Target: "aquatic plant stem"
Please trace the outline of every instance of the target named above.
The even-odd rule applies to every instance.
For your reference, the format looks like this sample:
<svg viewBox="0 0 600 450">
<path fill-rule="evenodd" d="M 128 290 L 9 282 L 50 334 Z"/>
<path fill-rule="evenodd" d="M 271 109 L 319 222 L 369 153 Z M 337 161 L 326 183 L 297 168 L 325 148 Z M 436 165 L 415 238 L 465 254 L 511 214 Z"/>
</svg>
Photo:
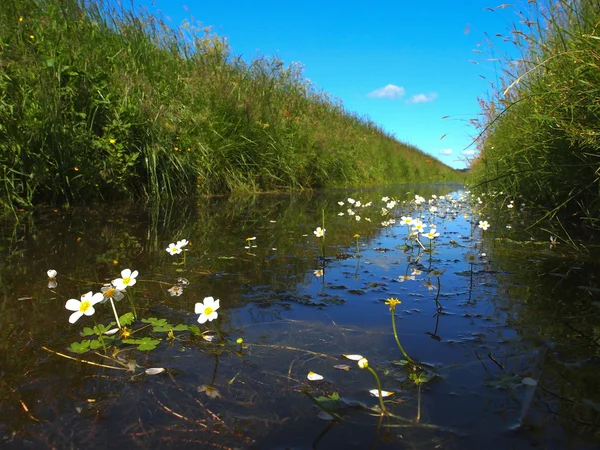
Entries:
<svg viewBox="0 0 600 450">
<path fill-rule="evenodd" d="M 322 240 L 321 245 L 322 243 L 321 253 L 323 262 L 325 259 L 325 241 L 326 237 L 324 232 L 322 238 Z M 322 210 L 322 229 L 325 230 L 325 216 L 324 207 Z"/>
<path fill-rule="evenodd" d="M 435 298 L 436 306 L 439 313 L 443 308 L 440 302 L 439 303 L 439 298 L 441 290 L 441 284 L 440 277 L 437 277 L 437 287 L 438 285 L 437 293 Z"/>
<path fill-rule="evenodd" d="M 380 380 L 376 372 L 370 367 L 366 367 L 372 374 L 375 378 L 378 390 L 380 406 L 381 410 L 381 414 L 388 414 L 388 412 L 386 408 L 383 400 L 382 389 L 381 385 Z"/>
<path fill-rule="evenodd" d="M 402 353 L 408 362 L 416 366 L 418 364 L 411 358 L 410 358 L 400 342 L 397 332 L 395 320 L 395 309 L 394 309 L 390 312 L 392 312 L 392 321 L 393 333 L 397 344 Z"/>
<path fill-rule="evenodd" d="M 128 291 L 127 293 L 132 309 L 133 314 L 135 319 L 137 319 L 138 318 L 136 309 L 134 301 L 132 294 Z"/>
<path fill-rule="evenodd" d="M 417 412 L 416 423 L 419 423 L 420 421 L 421 409 L 421 385 L 419 382 L 418 386 L 417 407 Z"/>
<path fill-rule="evenodd" d="M 110 301 L 111 305 L 113 310 L 116 321 L 119 329 L 123 328 L 122 327 L 120 323 L 118 315 L 112 298 L 111 296 Z"/>
</svg>

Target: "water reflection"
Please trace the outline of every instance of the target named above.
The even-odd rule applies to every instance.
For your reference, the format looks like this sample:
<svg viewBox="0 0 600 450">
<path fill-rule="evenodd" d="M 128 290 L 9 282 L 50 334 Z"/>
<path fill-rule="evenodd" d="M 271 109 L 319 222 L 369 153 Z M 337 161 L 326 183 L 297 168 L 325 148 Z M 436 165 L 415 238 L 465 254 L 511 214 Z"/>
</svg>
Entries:
<svg viewBox="0 0 600 450">
<path fill-rule="evenodd" d="M 193 204 L 141 208 L 128 207 L 46 210 L 2 223 L 0 282 L 2 295 L 0 326 L 0 428 L 4 445 L 86 446 L 104 448 L 108 437 L 115 445 L 223 448 L 398 448 L 399 444 L 425 448 L 501 448 L 540 445 L 559 446 L 576 437 L 584 448 L 598 442 L 600 391 L 596 374 L 600 341 L 598 265 L 592 258 L 577 260 L 566 249 L 525 235 L 516 225 L 506 230 L 503 220 L 515 221 L 514 211 L 507 218 L 492 212 L 474 212 L 467 204 L 439 198 L 457 189 L 443 186 L 398 187 L 394 190 L 330 191 L 298 196 L 268 195 L 241 200 L 203 199 Z M 113 360 L 124 371 L 68 360 L 57 353 L 79 357 L 66 349 L 75 341 L 82 343 L 81 328 L 116 321 L 109 304 L 97 305 L 95 314 L 69 326 L 65 301 L 114 281 L 125 267 L 140 272 L 133 294 L 138 316 L 147 322 L 129 325 L 133 332 L 147 326 L 157 343 L 154 351 L 141 351 L 134 346 L 121 346 Z M 348 353 L 365 355 L 381 379 L 382 389 L 395 393 L 384 402 L 393 415 L 382 419 L 376 412 L 380 402 L 367 391 L 376 387 L 371 376 L 341 356 Z M 193 308 L 208 295 L 220 300 L 219 319 L 199 325 Z M 406 239 L 411 230 L 400 218 L 421 216 L 428 232 L 434 224 L 439 237 Z M 389 298 L 401 299 L 395 310 L 398 343 L 392 331 Z M 168 244 L 189 240 L 182 253 L 167 252 Z M 84 358 L 108 366 L 108 359 L 89 352 Z M 415 193 L 433 201 L 431 205 L 414 205 Z M 129 310 L 128 300 L 114 302 L 120 315 Z M 493 225 L 484 233 L 476 226 L 482 217 Z M 307 380 L 309 371 L 324 376 L 318 383 Z M 314 236 L 316 227 L 326 228 L 324 240 Z M 163 367 L 167 370 L 150 376 L 143 370 Z M 325 410 L 340 418 L 324 423 Z M 48 269 L 58 271 L 54 278 L 48 278 Z"/>
</svg>

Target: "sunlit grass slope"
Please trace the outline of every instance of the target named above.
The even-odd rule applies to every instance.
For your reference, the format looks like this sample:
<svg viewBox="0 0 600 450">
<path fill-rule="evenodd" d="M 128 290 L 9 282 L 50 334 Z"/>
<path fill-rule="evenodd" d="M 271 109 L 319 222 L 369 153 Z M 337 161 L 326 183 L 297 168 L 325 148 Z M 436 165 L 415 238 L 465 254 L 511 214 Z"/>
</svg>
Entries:
<svg viewBox="0 0 600 450">
<path fill-rule="evenodd" d="M 232 55 L 225 39 L 185 22 L 177 31 L 167 26 L 160 18 L 138 10 L 115 8 L 110 1 L 46 0 L 3 0 L 0 4 L 0 199 L 5 206 L 27 206 L 38 202 L 79 203 L 89 200 L 135 198 L 159 200 L 199 194 L 310 188 L 327 186 L 458 179 L 458 173 L 414 148 L 397 141 L 374 124 L 344 110 L 342 104 L 312 87 L 302 76 L 301 65 L 285 66 L 280 59 L 258 57 L 250 62 Z"/>
<path fill-rule="evenodd" d="M 600 62 L 600 0 L 560 0 L 531 2 L 523 10 L 528 12 L 521 22 L 525 28 L 521 31 L 513 30 L 512 36 L 521 53 L 520 60 L 505 65 L 504 79 L 496 94 L 484 106 L 485 119 L 481 125 L 484 130 L 480 145 L 481 155 L 472 168 L 476 183 L 485 183 L 496 190 L 520 195 L 532 205 L 541 207 L 549 216 L 561 220 L 569 218 L 593 227 L 600 227 Z"/>
</svg>

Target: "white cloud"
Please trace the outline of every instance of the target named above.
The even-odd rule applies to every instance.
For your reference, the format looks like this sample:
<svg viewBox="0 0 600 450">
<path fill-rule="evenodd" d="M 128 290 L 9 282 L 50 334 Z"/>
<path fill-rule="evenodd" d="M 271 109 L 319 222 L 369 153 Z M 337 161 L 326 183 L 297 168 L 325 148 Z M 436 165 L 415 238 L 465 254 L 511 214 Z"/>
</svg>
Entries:
<svg viewBox="0 0 600 450">
<path fill-rule="evenodd" d="M 446 148 L 448 149 L 441 149 L 439 153 L 443 155 L 451 155 L 453 152 L 454 151 L 450 148 Z"/>
<path fill-rule="evenodd" d="M 422 94 L 423 93 L 412 96 L 408 101 L 407 99 L 406 103 L 411 104 L 423 103 L 432 102 L 437 98 L 437 93 L 433 92 L 434 93 Z"/>
<path fill-rule="evenodd" d="M 389 84 L 384 87 L 373 91 L 368 94 L 368 97 L 375 98 L 381 98 L 398 99 L 404 96 L 405 92 L 404 88 L 391 84 Z"/>
<path fill-rule="evenodd" d="M 472 156 L 476 153 L 475 152 L 474 150 L 465 150 L 461 152 L 463 153 L 462 154 L 466 156 Z"/>
</svg>

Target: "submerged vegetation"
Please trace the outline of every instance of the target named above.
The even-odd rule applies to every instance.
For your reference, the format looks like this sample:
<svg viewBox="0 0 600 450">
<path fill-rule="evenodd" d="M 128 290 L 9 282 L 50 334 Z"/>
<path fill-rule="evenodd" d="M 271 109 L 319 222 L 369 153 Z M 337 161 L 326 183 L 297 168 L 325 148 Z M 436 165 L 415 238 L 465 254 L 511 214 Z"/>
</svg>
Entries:
<svg viewBox="0 0 600 450">
<path fill-rule="evenodd" d="M 483 184 L 493 189 L 520 196 L 531 205 L 542 208 L 545 216 L 560 220 L 575 219 L 579 224 L 594 228 L 600 227 L 600 86 L 600 2 L 596 0 L 531 1 L 519 6 L 521 18 L 520 25 L 514 25 L 507 36 L 500 37 L 514 45 L 520 56 L 512 58 L 513 50 L 509 50 L 501 80 L 488 101 L 482 101 L 483 115 L 479 144 L 480 156 L 473 164 L 474 184 Z"/>
<path fill-rule="evenodd" d="M 6 207 L 24 207 L 41 202 L 72 204 L 92 200 L 135 198 L 162 200 L 205 194 L 397 182 L 456 180 L 461 175 L 412 146 L 401 143 L 367 119 L 348 113 L 340 102 L 317 89 L 302 74 L 302 65 L 294 63 L 287 66 L 279 59 L 259 56 L 249 62 L 232 54 L 225 38 L 214 35 L 210 29 L 185 22 L 175 30 L 158 17 L 142 10 L 119 7 L 107 0 L 6 0 L 0 5 L 0 202 Z"/>
</svg>

